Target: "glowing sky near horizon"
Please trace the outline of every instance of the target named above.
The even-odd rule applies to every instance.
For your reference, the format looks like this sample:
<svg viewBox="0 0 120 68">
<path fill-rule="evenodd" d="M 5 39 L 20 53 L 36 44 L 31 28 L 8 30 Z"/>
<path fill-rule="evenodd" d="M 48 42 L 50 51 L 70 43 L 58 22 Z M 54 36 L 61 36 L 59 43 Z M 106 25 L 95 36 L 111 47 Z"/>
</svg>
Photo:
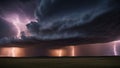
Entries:
<svg viewBox="0 0 120 68">
<path fill-rule="evenodd" d="M 0 57 L 21 57 L 25 56 L 25 52 L 24 54 L 25 50 L 24 48 L 16 47 L 5 47 L 7 48 L 3 47 L 5 48 L 0 48 Z"/>
<path fill-rule="evenodd" d="M 41 55 L 41 51 L 45 53 L 46 54 L 48 54 L 45 56 L 51 56 L 60 57 L 69 56 L 73 57 L 78 56 L 119 56 L 120 54 L 118 51 L 119 47 L 119 45 L 120 41 L 117 41 L 113 42 L 105 44 L 98 44 L 100 45 L 96 44 L 98 45 L 94 44 L 88 45 L 84 45 L 72 46 L 74 45 L 65 47 L 58 49 L 50 49 L 49 51 L 45 51 L 41 50 L 43 48 L 39 48 L 33 47 L 35 48 L 23 47 L 24 48 L 18 47 L 6 47 L 0 48 L 0 57 L 28 57 L 33 56 L 31 57 L 36 56 L 43 56 L 45 55 Z M 115 47 L 117 48 L 114 48 Z M 31 55 L 28 55 L 29 54 Z"/>
</svg>

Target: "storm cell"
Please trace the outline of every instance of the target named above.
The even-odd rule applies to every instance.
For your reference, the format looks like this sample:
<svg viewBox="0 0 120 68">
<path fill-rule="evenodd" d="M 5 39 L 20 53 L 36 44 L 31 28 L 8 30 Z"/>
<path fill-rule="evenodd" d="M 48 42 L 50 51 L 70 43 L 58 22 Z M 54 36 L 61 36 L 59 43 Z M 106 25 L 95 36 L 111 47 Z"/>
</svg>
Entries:
<svg viewBox="0 0 120 68">
<path fill-rule="evenodd" d="M 118 2 L 115 0 L 41 0 L 36 10 L 37 23 L 37 26 L 32 23 L 29 23 L 30 26 L 27 26 L 27 27 L 33 36 L 34 35 L 38 38 L 44 40 L 50 40 L 65 39 L 76 38 L 76 37 L 81 39 L 82 38 L 99 38 L 97 37 L 106 38 L 116 36 L 118 35 L 119 25 L 119 9 Z M 111 29 L 114 27 L 115 27 L 115 29 Z"/>
</svg>

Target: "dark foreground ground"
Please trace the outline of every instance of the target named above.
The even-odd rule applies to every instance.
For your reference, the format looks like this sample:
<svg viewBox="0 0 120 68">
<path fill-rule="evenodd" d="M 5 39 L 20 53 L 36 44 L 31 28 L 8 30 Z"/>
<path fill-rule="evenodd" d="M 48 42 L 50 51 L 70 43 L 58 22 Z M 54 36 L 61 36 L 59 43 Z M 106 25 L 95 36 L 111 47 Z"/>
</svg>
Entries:
<svg viewBox="0 0 120 68">
<path fill-rule="evenodd" d="M 0 68 L 4 68 L 2 67 L 7 68 L 109 68 L 107 67 L 111 68 L 115 68 L 118 67 L 120 68 L 120 57 L 84 57 L 70 58 L 66 57 L 68 58 L 0 58 Z"/>
</svg>

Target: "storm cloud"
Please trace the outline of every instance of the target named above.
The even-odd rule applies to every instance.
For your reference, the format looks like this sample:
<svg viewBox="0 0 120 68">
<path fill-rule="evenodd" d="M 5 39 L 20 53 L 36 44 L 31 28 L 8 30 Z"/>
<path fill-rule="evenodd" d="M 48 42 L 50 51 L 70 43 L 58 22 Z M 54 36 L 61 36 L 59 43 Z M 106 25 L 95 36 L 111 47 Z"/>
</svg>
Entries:
<svg viewBox="0 0 120 68">
<path fill-rule="evenodd" d="M 37 22 L 32 21 L 28 24 L 26 26 L 29 31 L 31 35 L 30 37 L 23 36 L 21 39 L 11 38 L 5 38 L 1 39 L 0 44 L 4 44 L 3 41 L 7 43 L 11 46 L 12 44 L 17 45 L 36 45 L 40 46 L 41 45 L 47 48 L 53 47 L 57 46 L 55 47 L 70 45 L 84 44 L 93 43 L 102 43 L 113 41 L 117 39 L 119 39 L 120 31 L 120 25 L 119 21 L 120 17 L 119 13 L 120 13 L 119 7 L 120 1 L 116 0 L 39 0 L 39 3 L 36 10 L 35 11 L 35 15 L 37 19 Z"/>
<path fill-rule="evenodd" d="M 60 39 L 77 38 L 83 38 L 100 37 L 111 37 L 115 35 L 119 28 L 119 18 L 120 18 L 119 11 L 118 3 L 120 3 L 116 0 L 41 0 L 39 5 L 36 11 L 36 14 L 38 22 L 32 22 L 29 24 L 27 26 L 29 30 L 32 34 L 35 37 L 41 40 L 55 40 Z M 115 29 L 111 29 L 114 27 L 115 27 Z M 118 26 L 114 26 L 117 25 L 118 25 Z"/>
</svg>

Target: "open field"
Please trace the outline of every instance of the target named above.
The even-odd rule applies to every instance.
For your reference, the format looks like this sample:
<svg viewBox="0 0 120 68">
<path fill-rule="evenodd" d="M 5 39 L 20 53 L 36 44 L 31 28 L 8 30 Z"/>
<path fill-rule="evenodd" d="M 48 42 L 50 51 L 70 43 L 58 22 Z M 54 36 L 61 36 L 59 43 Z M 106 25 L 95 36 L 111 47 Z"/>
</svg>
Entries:
<svg viewBox="0 0 120 68">
<path fill-rule="evenodd" d="M 118 57 L 79 57 L 77 58 L 0 58 L 0 68 L 4 68 L 2 67 L 9 68 L 104 68 L 102 67 L 107 68 L 105 67 L 113 68 L 113 67 L 115 68 L 119 66 L 120 66 L 120 58 Z"/>
</svg>

